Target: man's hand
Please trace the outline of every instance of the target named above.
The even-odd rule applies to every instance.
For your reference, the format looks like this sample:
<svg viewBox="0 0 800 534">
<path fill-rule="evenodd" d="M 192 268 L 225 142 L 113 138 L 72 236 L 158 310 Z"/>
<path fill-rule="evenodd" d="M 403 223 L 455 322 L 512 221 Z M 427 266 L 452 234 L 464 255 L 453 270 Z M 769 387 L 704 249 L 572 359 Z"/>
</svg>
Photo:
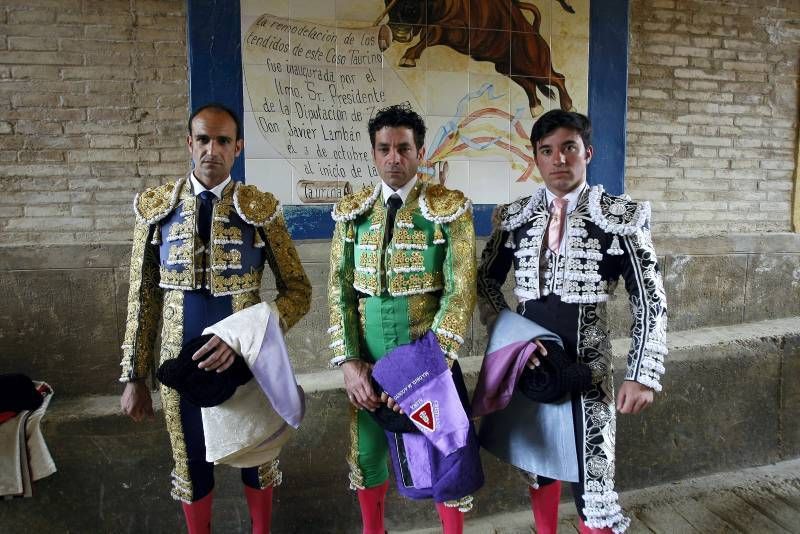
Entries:
<svg viewBox="0 0 800 534">
<path fill-rule="evenodd" d="M 232 365 L 236 354 L 222 339 L 215 335 L 192 356 L 192 360 L 197 360 L 203 357 L 204 354 L 210 353 L 209 357 L 198 364 L 198 368 L 208 371 L 216 370 L 219 374 L 224 371 Z"/>
<path fill-rule="evenodd" d="M 617 410 L 623 414 L 637 414 L 652 404 L 654 397 L 654 390 L 646 386 L 634 381 L 626 380 L 620 388 L 617 399 Z"/>
<path fill-rule="evenodd" d="M 145 380 L 132 381 L 127 383 L 123 392 L 120 403 L 122 412 L 132 418 L 134 421 L 139 422 L 145 419 L 154 417 L 153 407 L 150 392 Z"/>
<path fill-rule="evenodd" d="M 395 412 L 400 414 L 404 414 L 404 412 L 398 403 L 384 391 L 381 395 L 380 399 L 382 403 L 386 403 L 389 408 Z"/>
<path fill-rule="evenodd" d="M 537 347 L 535 351 L 530 355 L 528 365 L 527 363 L 528 368 L 532 369 L 539 366 L 541 362 L 539 358 L 547 355 L 547 351 L 541 342 L 535 338 L 534 343 Z"/>
<path fill-rule="evenodd" d="M 366 409 L 372 412 L 380 406 L 380 398 L 375 394 L 370 380 L 372 368 L 372 364 L 359 360 L 350 360 L 343 363 L 341 367 L 343 372 L 345 386 L 349 400 L 357 409 Z"/>
</svg>

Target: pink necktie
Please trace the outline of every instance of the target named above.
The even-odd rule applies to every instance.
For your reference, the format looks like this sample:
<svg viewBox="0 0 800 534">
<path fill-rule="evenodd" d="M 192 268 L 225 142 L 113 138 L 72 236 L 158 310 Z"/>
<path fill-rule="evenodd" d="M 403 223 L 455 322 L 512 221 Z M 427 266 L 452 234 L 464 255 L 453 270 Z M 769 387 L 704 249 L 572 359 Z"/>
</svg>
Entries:
<svg viewBox="0 0 800 534">
<path fill-rule="evenodd" d="M 552 212 L 548 228 L 548 248 L 555 253 L 559 252 L 561 240 L 563 235 L 564 223 L 568 201 L 565 199 L 556 197 L 552 203 Z"/>
</svg>

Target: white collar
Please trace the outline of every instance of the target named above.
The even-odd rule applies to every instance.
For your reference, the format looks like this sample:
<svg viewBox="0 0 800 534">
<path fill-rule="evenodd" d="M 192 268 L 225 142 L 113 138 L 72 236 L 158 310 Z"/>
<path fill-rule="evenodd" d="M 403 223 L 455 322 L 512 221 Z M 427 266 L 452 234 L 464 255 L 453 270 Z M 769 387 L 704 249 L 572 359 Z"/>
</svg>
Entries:
<svg viewBox="0 0 800 534">
<path fill-rule="evenodd" d="M 193 194 L 196 196 L 205 191 L 210 191 L 218 199 L 222 198 L 222 193 L 227 185 L 230 183 L 231 179 L 230 175 L 222 182 L 213 188 L 209 190 L 195 177 L 193 171 L 190 174 L 190 181 L 192 185 Z"/>
<path fill-rule="evenodd" d="M 571 213 L 576 207 L 581 194 L 588 185 L 584 180 L 584 183 L 563 197 L 563 198 L 567 200 L 567 213 Z M 552 208 L 552 202 L 557 196 L 545 187 L 545 191 L 548 208 Z"/>
<path fill-rule="evenodd" d="M 408 196 L 418 180 L 418 176 L 414 176 L 410 181 L 400 188 L 394 191 L 389 185 L 382 181 L 382 197 L 384 205 L 388 202 L 388 198 L 393 194 L 397 194 L 401 199 L 404 204 Z"/>
</svg>

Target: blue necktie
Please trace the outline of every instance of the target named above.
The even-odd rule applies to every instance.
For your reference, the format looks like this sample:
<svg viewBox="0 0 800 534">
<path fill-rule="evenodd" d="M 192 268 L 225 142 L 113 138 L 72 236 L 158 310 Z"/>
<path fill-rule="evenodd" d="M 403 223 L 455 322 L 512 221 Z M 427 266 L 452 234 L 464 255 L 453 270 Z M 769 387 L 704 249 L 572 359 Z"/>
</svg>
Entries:
<svg viewBox="0 0 800 534">
<path fill-rule="evenodd" d="M 210 238 L 213 210 L 213 200 L 215 199 L 215 195 L 210 191 L 207 190 L 202 192 L 198 196 L 199 201 L 197 204 L 198 216 L 197 220 L 198 228 L 198 234 L 201 238 L 204 244 L 208 244 Z"/>
</svg>

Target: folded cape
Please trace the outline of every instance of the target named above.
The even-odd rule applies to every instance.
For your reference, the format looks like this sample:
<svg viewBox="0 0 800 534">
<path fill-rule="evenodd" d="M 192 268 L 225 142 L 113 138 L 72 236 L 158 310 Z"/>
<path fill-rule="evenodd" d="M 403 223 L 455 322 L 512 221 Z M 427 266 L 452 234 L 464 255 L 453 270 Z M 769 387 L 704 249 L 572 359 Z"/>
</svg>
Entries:
<svg viewBox="0 0 800 534">
<path fill-rule="evenodd" d="M 473 427 L 467 414 L 468 398 L 460 368 L 456 361 L 449 369 L 435 335 L 429 331 L 425 336 L 410 344 L 397 347 L 377 362 L 373 369 L 373 377 L 389 395 L 397 401 L 420 433 L 386 433 L 399 492 L 408 498 L 417 499 L 433 498 L 437 502 L 458 500 L 471 494 L 482 486 L 484 481 L 479 454 L 479 448 Z"/>
<path fill-rule="evenodd" d="M 561 393 L 562 400 L 548 403 L 536 402 L 525 396 L 518 384 L 531 354 L 535 348 L 531 340 L 535 338 L 548 344 L 548 350 L 561 344 L 560 337 L 518 314 L 506 309 L 500 313 L 492 331 L 473 400 L 473 410 L 476 415 L 483 415 L 479 432 L 480 445 L 505 462 L 530 473 L 564 481 L 578 481 L 577 457 L 571 401 L 571 397 Z"/>
<path fill-rule="evenodd" d="M 42 434 L 41 423 L 53 394 L 52 388 L 45 382 L 32 382 L 35 392 L 39 399 L 35 410 L 23 409 L 10 419 L 0 425 L 0 496 L 32 496 L 32 483 L 56 472 L 56 467 Z"/>
<path fill-rule="evenodd" d="M 264 302 L 240 311 L 205 329 L 203 334 L 216 334 L 237 353 L 241 355 L 255 378 L 238 388 L 230 399 L 217 406 L 202 409 L 207 461 L 227 464 L 237 467 L 251 467 L 263 464 L 276 458 L 282 446 L 291 436 L 291 428 L 297 428 L 303 418 L 305 408 L 303 391 L 297 384 L 280 327 L 278 313 Z"/>
</svg>

